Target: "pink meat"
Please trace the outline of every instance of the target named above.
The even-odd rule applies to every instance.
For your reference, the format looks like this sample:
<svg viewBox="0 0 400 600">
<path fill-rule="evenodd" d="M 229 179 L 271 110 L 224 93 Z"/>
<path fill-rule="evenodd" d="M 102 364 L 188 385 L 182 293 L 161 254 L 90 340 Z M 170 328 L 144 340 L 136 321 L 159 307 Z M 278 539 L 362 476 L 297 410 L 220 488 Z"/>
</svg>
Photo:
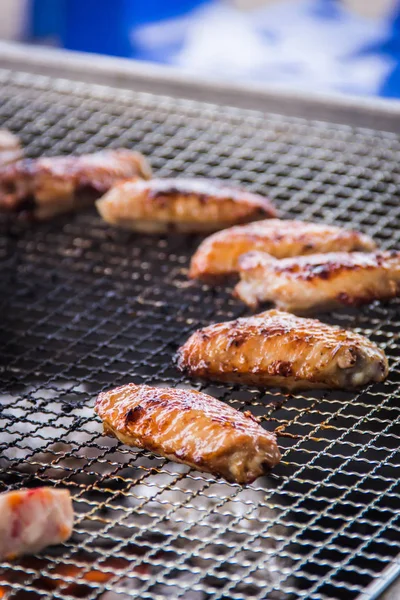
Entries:
<svg viewBox="0 0 400 600">
<path fill-rule="evenodd" d="M 46 547 L 64 542 L 71 536 L 73 524 L 73 510 L 71 497 L 67 490 L 61 490 L 45 488 L 27 489 L 0 494 L 0 559 L 10 560 L 24 554 L 33 554 L 39 552 Z"/>
</svg>

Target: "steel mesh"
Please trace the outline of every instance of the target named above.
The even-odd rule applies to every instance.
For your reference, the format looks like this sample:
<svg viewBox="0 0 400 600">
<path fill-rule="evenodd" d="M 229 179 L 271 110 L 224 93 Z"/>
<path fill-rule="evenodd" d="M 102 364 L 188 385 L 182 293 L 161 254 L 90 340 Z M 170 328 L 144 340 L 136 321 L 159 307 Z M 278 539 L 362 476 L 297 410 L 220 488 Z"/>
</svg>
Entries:
<svg viewBox="0 0 400 600">
<path fill-rule="evenodd" d="M 385 584 L 385 568 L 399 562 L 400 493 L 399 474 L 399 302 L 360 309 L 323 315 L 322 319 L 365 333 L 386 350 L 390 361 L 389 380 L 359 392 L 309 392 L 292 395 L 235 386 L 193 384 L 177 373 L 171 360 L 179 344 L 197 327 L 245 314 L 243 307 L 224 290 L 186 282 L 187 263 L 200 238 L 181 235 L 162 237 L 133 235 L 108 228 L 93 211 L 32 226 L 3 222 L 0 252 L 2 284 L 1 309 L 0 491 L 39 485 L 63 485 L 73 493 L 77 518 L 73 539 L 38 556 L 0 565 L 0 597 L 16 599 L 123 598 L 204 600 L 283 599 L 370 599 L 369 583 L 380 579 Z M 132 147 L 148 155 L 159 176 L 193 175 L 231 179 L 273 198 L 285 216 L 353 226 L 373 235 L 384 248 L 399 247 L 400 140 L 396 135 L 120 91 L 0 71 L 0 124 L 20 135 L 30 156 L 94 151 L 104 147 Z M 283 460 L 273 473 L 245 489 L 122 445 L 102 435 L 101 425 L 93 413 L 93 401 L 99 391 L 131 381 L 195 387 L 261 417 L 267 429 L 278 428 Z"/>
</svg>

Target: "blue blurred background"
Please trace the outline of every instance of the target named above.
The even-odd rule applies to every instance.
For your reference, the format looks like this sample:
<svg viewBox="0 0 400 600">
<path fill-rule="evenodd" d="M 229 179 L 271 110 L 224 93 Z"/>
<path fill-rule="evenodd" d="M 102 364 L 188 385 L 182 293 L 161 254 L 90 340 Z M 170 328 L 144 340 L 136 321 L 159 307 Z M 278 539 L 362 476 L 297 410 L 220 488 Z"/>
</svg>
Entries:
<svg viewBox="0 0 400 600">
<path fill-rule="evenodd" d="M 20 29 L 16 26 L 12 37 L 38 44 L 52 45 L 74 50 L 105 54 L 173 65 L 193 74 L 238 82 L 255 81 L 270 84 L 281 84 L 303 90 L 400 97 L 400 0 L 141 0 L 9 0 L 1 0 L 3 12 L 7 4 L 13 9 L 15 20 L 21 19 Z"/>
</svg>

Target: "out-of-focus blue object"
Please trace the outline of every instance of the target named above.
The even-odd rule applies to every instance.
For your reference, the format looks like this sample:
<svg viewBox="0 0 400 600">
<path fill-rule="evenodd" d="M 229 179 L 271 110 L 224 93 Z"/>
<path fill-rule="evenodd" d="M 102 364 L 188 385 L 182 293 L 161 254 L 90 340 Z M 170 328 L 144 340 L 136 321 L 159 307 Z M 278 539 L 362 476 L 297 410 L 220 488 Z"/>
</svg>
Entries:
<svg viewBox="0 0 400 600">
<path fill-rule="evenodd" d="M 136 47 L 131 34 L 137 27 L 157 21 L 171 19 L 189 12 L 202 3 L 202 0 L 176 0 L 172 2 L 164 0 L 105 0 L 68 0 L 66 8 L 66 23 L 63 47 L 70 49 L 74 49 L 120 56 L 134 56 L 140 59 L 140 49 Z"/>
<path fill-rule="evenodd" d="M 50 37 L 59 37 L 62 46 L 67 49 L 143 59 L 162 60 L 162 57 L 153 57 L 151 51 L 147 57 L 135 43 L 133 32 L 142 26 L 157 22 L 166 22 L 187 15 L 199 6 L 210 2 L 211 0 L 50 0 L 33 0 L 33 11 L 32 35 L 34 39 Z"/>
<path fill-rule="evenodd" d="M 385 97 L 400 98 L 400 0 L 397 15 L 394 16 L 390 34 L 383 44 L 379 48 L 374 50 L 381 53 L 386 59 L 392 63 L 392 68 L 389 74 L 382 83 L 378 93 Z"/>
<path fill-rule="evenodd" d="M 65 48 L 134 58 L 179 66 L 189 71 L 220 80 L 251 81 L 282 84 L 301 89 L 322 92 L 338 91 L 356 94 L 378 94 L 390 97 L 400 97 L 400 0 L 393 0 L 392 5 L 373 18 L 351 11 L 346 3 L 339 0 L 282 0 L 251 11 L 240 12 L 227 0 L 31 0 L 34 4 L 33 17 L 33 37 L 51 37 L 51 28 L 57 29 L 53 34 Z"/>
<path fill-rule="evenodd" d="M 31 0 L 31 23 L 29 29 L 28 36 L 34 39 L 47 40 L 51 39 L 60 40 L 62 30 L 64 26 L 66 4 L 68 0 Z"/>
</svg>

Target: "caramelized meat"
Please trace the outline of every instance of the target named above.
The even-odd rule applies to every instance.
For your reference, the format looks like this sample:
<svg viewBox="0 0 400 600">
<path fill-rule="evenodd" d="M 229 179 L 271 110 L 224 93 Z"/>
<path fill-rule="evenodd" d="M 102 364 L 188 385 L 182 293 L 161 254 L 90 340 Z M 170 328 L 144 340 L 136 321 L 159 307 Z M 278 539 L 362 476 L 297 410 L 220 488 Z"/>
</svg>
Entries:
<svg viewBox="0 0 400 600">
<path fill-rule="evenodd" d="M 232 274 L 238 271 L 238 259 L 242 254 L 256 250 L 266 252 L 277 258 L 281 258 L 318 253 L 325 253 L 335 251 L 370 251 L 375 248 L 375 244 L 371 238 L 356 231 L 332 226 L 296 221 L 270 219 L 233 227 L 216 233 L 204 240 L 192 258 L 189 277 L 207 280 Z"/>
<path fill-rule="evenodd" d="M 280 454 L 274 435 L 263 429 L 249 413 L 242 413 L 227 405 L 203 393 L 181 389 L 159 388 L 142 385 L 129 384 L 99 395 L 95 410 L 103 421 L 105 432 L 113 435 L 126 444 L 150 450 L 174 461 L 184 463 L 198 470 L 221 476 L 230 481 L 243 484 L 251 482 L 280 461 Z"/>
<path fill-rule="evenodd" d="M 186 232 L 204 232 L 215 231 L 239 223 L 243 223 L 277 215 L 275 209 L 268 199 L 259 195 L 237 188 L 230 187 L 220 182 L 203 179 L 154 179 L 148 182 L 140 181 L 126 182 L 115 187 L 97 202 L 97 207 L 104 220 L 113 225 L 137 231 L 156 233 L 172 230 Z"/>
<path fill-rule="evenodd" d="M 121 149 L 104 151 L 89 155 L 24 159 L 0 169 L 0 211 L 26 213 L 40 220 L 49 218 L 57 214 L 77 210 L 92 203 L 114 185 L 119 182 L 136 177 L 150 178 L 151 170 L 146 160 L 141 154 L 129 150 Z"/>
<path fill-rule="evenodd" d="M 48 546 L 64 542 L 71 536 L 73 524 L 73 511 L 71 498 L 68 491 L 49 488 L 34 488 L 0 494 L 0 555 L 0 559 L 11 560 L 24 554 L 31 554 L 39 552 Z"/>
<path fill-rule="evenodd" d="M 251 317 L 209 326 L 194 333 L 178 352 L 178 368 L 193 377 L 255 385 L 260 387 L 277 386 L 289 389 L 322 388 L 354 388 L 385 379 L 388 372 L 387 360 L 383 351 L 365 337 L 342 329 L 324 324 L 317 320 L 301 318 L 281 311 L 273 310 Z"/>
<path fill-rule="evenodd" d="M 21 158 L 23 154 L 20 144 L 19 139 L 13 134 L 7 130 L 0 130 L 0 167 L 15 162 Z"/>
<path fill-rule="evenodd" d="M 239 260 L 240 281 L 235 289 L 236 295 L 249 306 L 256 307 L 260 302 L 270 301 L 275 303 L 277 307 L 294 312 L 306 312 L 312 310 L 329 308 L 344 305 L 357 306 L 377 300 L 385 300 L 398 296 L 400 292 L 400 252 L 394 251 L 367 253 L 337 253 L 321 254 L 277 260 L 264 253 L 256 252 L 243 255 Z"/>
</svg>

